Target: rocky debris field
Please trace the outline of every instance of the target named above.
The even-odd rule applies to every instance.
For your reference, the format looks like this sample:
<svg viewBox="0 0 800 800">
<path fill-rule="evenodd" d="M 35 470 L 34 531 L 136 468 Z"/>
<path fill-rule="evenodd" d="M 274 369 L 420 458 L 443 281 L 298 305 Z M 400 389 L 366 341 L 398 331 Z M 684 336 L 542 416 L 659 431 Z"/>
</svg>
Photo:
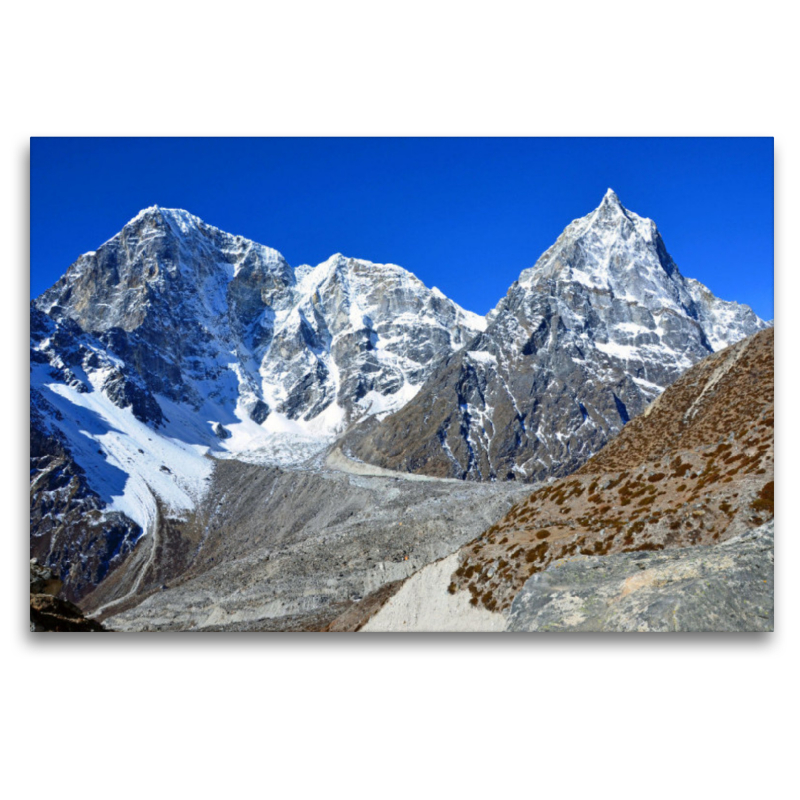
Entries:
<svg viewBox="0 0 800 800">
<path fill-rule="evenodd" d="M 132 559 L 83 602 L 86 608 L 102 617 L 116 630 L 319 630 L 348 612 L 357 620 L 369 596 L 395 581 L 402 581 L 428 563 L 445 557 L 473 538 L 530 491 L 530 487 L 511 484 L 482 484 L 354 474 L 324 466 L 316 470 L 271 468 L 225 460 L 216 462 L 212 486 L 205 500 L 190 518 L 162 526 L 158 555 L 144 569 Z M 351 464 L 353 472 L 363 471 L 363 465 Z M 131 585 L 138 581 L 136 593 L 129 595 Z"/>
</svg>

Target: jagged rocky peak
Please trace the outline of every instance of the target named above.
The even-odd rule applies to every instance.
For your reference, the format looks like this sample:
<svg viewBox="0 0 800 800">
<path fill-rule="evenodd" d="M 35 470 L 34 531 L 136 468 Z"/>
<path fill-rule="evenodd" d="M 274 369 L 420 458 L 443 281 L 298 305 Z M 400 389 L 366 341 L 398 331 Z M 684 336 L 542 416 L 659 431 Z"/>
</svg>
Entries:
<svg viewBox="0 0 800 800">
<path fill-rule="evenodd" d="M 117 234 L 94 251 L 82 255 L 59 281 L 37 300 L 38 307 L 56 318 L 67 316 L 78 322 L 84 330 L 102 331 L 118 327 L 130 332 L 142 326 L 153 311 L 165 312 L 158 300 L 166 297 L 173 302 L 178 297 L 208 313 L 222 313 L 228 283 L 237 295 L 259 293 L 262 288 L 281 289 L 293 283 L 292 270 L 278 251 L 223 232 L 186 211 L 152 206 L 140 212 Z"/>
<path fill-rule="evenodd" d="M 664 304 L 675 310 L 688 306 L 692 302 L 687 290 L 671 280 L 678 268 L 667 252 L 655 223 L 626 209 L 614 191 L 609 189 L 598 207 L 588 215 L 572 222 L 533 267 L 523 272 L 519 283 L 528 289 L 546 280 L 572 281 L 597 291 L 610 293 L 613 297 L 658 309 Z"/>
<path fill-rule="evenodd" d="M 406 402 L 429 375 L 431 366 L 439 356 L 456 351 L 486 325 L 483 318 L 470 314 L 399 266 L 346 257 L 338 253 L 316 267 L 299 267 L 292 306 L 276 315 L 270 352 L 279 357 L 263 362 L 261 373 L 270 385 L 283 387 L 273 393 L 273 405 L 292 420 L 310 421 L 324 412 L 341 428 L 368 413 L 385 414 Z"/>
<path fill-rule="evenodd" d="M 668 252 L 654 222 L 626 209 L 611 189 L 595 210 L 570 224 L 531 269 L 525 270 L 488 318 L 486 330 L 439 369 L 413 401 L 381 425 L 355 430 L 345 443 L 353 455 L 384 467 L 480 480 L 509 479 L 537 480 L 569 473 L 581 465 L 680 374 L 705 356 L 767 326 L 748 307 L 719 300 L 699 282 L 685 280 Z"/>
<path fill-rule="evenodd" d="M 634 218 L 641 219 L 636 215 L 630 213 L 623 205 L 620 199 L 614 190 L 609 188 L 606 192 L 602 200 L 594 212 L 590 215 L 592 224 L 599 226 L 623 225 L 626 222 L 632 225 Z"/>
<path fill-rule="evenodd" d="M 596 210 L 599 216 L 603 216 L 610 217 L 614 215 L 621 215 L 631 220 L 630 212 L 624 207 L 618 195 L 612 188 L 608 188 L 600 204 Z M 634 213 L 632 216 L 637 217 Z"/>
<path fill-rule="evenodd" d="M 399 266 L 350 258 L 338 253 L 317 266 L 291 267 L 278 251 L 217 229 L 186 211 L 153 206 L 143 210 L 97 250 L 81 256 L 52 288 L 35 301 L 36 308 L 60 323 L 93 333 L 152 395 L 190 406 L 195 412 L 205 405 L 209 431 L 240 419 L 281 428 L 280 422 L 312 426 L 314 435 L 339 430 L 367 413 L 387 413 L 407 401 L 426 378 L 435 359 L 458 348 L 485 326 L 484 318 L 470 314 Z M 118 403 L 131 393 L 116 391 Z"/>
</svg>

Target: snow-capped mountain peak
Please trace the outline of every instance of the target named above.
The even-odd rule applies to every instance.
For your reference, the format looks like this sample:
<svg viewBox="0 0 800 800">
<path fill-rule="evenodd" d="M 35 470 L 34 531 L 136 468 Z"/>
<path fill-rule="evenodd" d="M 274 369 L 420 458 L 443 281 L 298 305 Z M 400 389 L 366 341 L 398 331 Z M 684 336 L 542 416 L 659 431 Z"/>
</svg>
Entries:
<svg viewBox="0 0 800 800">
<path fill-rule="evenodd" d="M 375 408 L 386 414 L 408 400 L 427 376 L 433 360 L 460 347 L 483 327 L 484 318 L 470 314 L 399 266 L 349 258 L 338 252 L 314 268 L 306 265 L 294 270 L 277 250 L 219 230 L 186 211 L 153 206 L 143 210 L 96 251 L 80 257 L 61 280 L 36 301 L 37 307 L 58 321 L 73 321 L 86 331 L 101 335 L 121 358 L 136 369 L 153 395 L 193 407 L 224 427 L 244 421 L 261 426 L 272 415 L 268 429 L 282 420 L 290 427 L 331 434 Z M 222 446 L 233 447 L 241 439 L 233 438 Z"/>
<path fill-rule="evenodd" d="M 655 223 L 626 209 L 610 188 L 598 207 L 585 216 L 572 222 L 533 267 L 522 272 L 520 285 L 532 290 L 544 283 L 555 281 L 577 283 L 593 290 L 608 294 L 611 299 L 645 305 L 653 310 L 662 307 L 674 310 L 684 309 L 691 299 L 683 286 L 676 266 L 667 252 Z"/>
<path fill-rule="evenodd" d="M 626 213 L 626 210 L 622 204 L 617 194 L 613 189 L 609 187 L 604 196 L 599 207 L 617 211 L 621 213 Z"/>
<path fill-rule="evenodd" d="M 719 300 L 701 283 L 684 279 L 665 247 L 655 223 L 626 209 L 612 189 L 608 191 L 597 208 L 569 225 L 532 268 L 526 270 L 488 317 L 487 328 L 470 347 L 451 358 L 447 369 L 435 375 L 410 404 L 375 429 L 354 431 L 348 438 L 352 453 L 385 467 L 476 479 L 540 479 L 572 472 L 691 365 L 707 355 L 767 326 L 746 306 Z M 395 437 L 417 432 L 399 448 Z"/>
</svg>

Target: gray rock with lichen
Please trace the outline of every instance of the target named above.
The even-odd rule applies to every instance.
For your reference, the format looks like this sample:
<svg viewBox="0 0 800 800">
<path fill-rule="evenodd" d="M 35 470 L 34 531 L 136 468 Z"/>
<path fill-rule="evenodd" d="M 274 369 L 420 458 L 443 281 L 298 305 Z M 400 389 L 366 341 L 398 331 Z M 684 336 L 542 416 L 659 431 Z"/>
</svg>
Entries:
<svg viewBox="0 0 800 800">
<path fill-rule="evenodd" d="M 560 560 L 529 579 L 512 603 L 507 627 L 508 631 L 629 632 L 773 631 L 774 627 L 774 520 L 718 545 L 592 557 L 582 556 Z"/>
</svg>

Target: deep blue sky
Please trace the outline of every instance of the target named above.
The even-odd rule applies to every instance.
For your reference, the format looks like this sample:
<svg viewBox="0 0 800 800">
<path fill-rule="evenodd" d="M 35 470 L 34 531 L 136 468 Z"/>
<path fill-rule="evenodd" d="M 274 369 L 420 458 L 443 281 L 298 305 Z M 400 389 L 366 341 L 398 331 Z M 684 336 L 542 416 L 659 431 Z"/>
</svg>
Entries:
<svg viewBox="0 0 800 800">
<path fill-rule="evenodd" d="M 35 138 L 31 140 L 31 297 L 47 289 L 82 252 L 94 249 L 121 229 L 141 208 L 153 205 L 184 208 L 222 229 L 279 249 L 292 265 L 319 263 L 335 252 L 403 266 L 468 309 L 484 314 L 493 307 L 522 270 L 534 264 L 570 221 L 595 209 L 610 186 L 628 209 L 656 220 L 669 251 L 685 276 L 699 279 L 722 298 L 748 303 L 762 318 L 773 318 L 773 140 L 769 138 L 605 139 L 601 138 L 267 139 L 215 139 Z"/>
</svg>

